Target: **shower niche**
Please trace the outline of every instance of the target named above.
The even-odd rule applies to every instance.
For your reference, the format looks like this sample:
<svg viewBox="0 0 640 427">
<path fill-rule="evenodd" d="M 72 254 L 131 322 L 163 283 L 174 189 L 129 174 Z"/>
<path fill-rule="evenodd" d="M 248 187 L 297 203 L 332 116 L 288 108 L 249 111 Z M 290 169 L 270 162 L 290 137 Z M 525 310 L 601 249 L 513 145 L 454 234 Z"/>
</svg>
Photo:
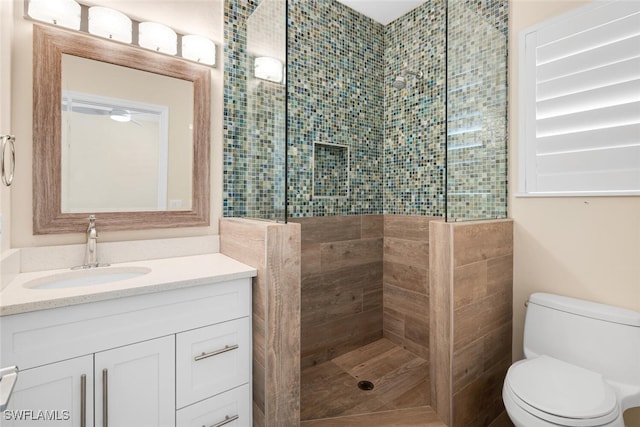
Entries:
<svg viewBox="0 0 640 427">
<path fill-rule="evenodd" d="M 349 146 L 328 143 L 314 142 L 312 166 L 313 170 L 313 198 L 344 198 L 349 196 L 349 157 L 350 159 Z"/>
</svg>

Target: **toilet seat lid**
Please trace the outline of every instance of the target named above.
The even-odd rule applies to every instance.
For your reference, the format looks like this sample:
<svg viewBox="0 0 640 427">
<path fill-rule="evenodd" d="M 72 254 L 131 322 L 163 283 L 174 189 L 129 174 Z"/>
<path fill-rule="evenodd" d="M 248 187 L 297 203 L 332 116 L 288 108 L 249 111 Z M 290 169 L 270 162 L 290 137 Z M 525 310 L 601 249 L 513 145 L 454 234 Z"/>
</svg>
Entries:
<svg viewBox="0 0 640 427">
<path fill-rule="evenodd" d="M 506 379 L 510 388 L 519 399 L 534 408 L 542 412 L 556 417 L 587 420 L 611 416 L 617 409 L 617 399 L 614 391 L 603 379 L 601 374 L 546 356 L 542 356 L 512 365 Z"/>
</svg>

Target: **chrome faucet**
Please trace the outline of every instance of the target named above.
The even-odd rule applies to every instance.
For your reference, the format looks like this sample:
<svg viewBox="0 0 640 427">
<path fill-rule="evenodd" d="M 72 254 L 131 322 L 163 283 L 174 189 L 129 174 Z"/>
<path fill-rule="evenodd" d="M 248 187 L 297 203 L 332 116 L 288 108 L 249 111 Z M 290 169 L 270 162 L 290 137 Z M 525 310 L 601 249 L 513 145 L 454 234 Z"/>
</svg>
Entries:
<svg viewBox="0 0 640 427">
<path fill-rule="evenodd" d="M 97 239 L 98 235 L 96 225 L 95 223 L 96 219 L 95 215 L 89 215 L 89 224 L 86 233 L 87 242 L 86 242 L 84 262 L 83 265 L 72 267 L 72 269 L 88 269 L 100 267 L 104 266 L 108 266 L 110 264 L 99 264 L 97 257 Z"/>
<path fill-rule="evenodd" d="M 87 238 L 87 242 L 85 251 L 85 255 L 84 266 L 88 268 L 98 267 L 97 258 L 97 236 L 98 238 L 97 230 L 95 224 L 95 215 L 89 215 L 89 224 L 86 233 Z"/>
</svg>

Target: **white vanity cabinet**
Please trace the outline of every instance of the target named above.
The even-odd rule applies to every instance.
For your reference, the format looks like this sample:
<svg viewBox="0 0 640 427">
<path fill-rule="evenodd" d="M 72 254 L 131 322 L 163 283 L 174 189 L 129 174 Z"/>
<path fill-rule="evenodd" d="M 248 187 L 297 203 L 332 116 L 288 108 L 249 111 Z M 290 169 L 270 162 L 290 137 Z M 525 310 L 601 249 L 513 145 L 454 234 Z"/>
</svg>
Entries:
<svg viewBox="0 0 640 427">
<path fill-rule="evenodd" d="M 211 283 L 123 298 L 119 298 L 0 317 L 1 336 L 0 357 L 3 366 L 17 365 L 21 371 L 8 410 L 51 411 L 61 419 L 47 422 L 40 419 L 29 422 L 8 420 L 6 414 L 1 417 L 0 426 L 28 426 L 165 427 L 203 425 L 252 426 L 251 359 L 251 278 L 245 278 L 217 283 Z"/>
<path fill-rule="evenodd" d="M 94 425 L 94 412 L 96 426 L 126 427 L 131 426 L 148 426 L 169 427 L 174 426 L 174 410 L 175 386 L 174 363 L 175 348 L 173 336 L 167 336 L 98 353 L 25 370 L 19 373 L 19 380 L 8 408 L 10 414 L 3 417 L 2 426 L 17 426 L 42 425 L 44 419 L 55 425 L 85 427 Z"/>
<path fill-rule="evenodd" d="M 19 378 L 6 411 L 2 414 L 0 425 L 14 427 L 46 425 L 48 423 L 37 419 L 41 416 L 50 417 L 50 424 L 67 427 L 82 427 L 93 425 L 93 356 L 84 356 L 26 370 L 20 371 Z"/>
</svg>

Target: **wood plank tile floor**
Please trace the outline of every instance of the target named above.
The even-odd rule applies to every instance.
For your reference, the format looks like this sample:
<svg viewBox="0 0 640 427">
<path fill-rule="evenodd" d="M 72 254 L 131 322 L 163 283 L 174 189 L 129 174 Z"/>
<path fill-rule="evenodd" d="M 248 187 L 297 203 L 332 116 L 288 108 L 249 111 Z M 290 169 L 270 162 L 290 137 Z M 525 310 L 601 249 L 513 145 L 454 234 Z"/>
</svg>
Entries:
<svg viewBox="0 0 640 427">
<path fill-rule="evenodd" d="M 301 414 L 302 426 L 399 426 L 437 426 L 433 422 L 439 421 L 428 405 L 430 400 L 427 375 L 429 367 L 427 361 L 385 339 L 381 339 L 377 341 L 318 365 L 304 369 L 301 374 Z M 373 390 L 365 391 L 358 388 L 357 383 L 363 380 L 371 381 L 374 385 Z M 375 424 L 369 417 L 375 412 Z M 401 421 L 396 417 L 408 417 Z"/>
<path fill-rule="evenodd" d="M 386 411 L 369 414 L 365 414 L 323 419 L 317 420 L 302 421 L 300 427 L 448 427 L 439 418 L 430 406 L 423 406 L 421 407 Z"/>
</svg>

